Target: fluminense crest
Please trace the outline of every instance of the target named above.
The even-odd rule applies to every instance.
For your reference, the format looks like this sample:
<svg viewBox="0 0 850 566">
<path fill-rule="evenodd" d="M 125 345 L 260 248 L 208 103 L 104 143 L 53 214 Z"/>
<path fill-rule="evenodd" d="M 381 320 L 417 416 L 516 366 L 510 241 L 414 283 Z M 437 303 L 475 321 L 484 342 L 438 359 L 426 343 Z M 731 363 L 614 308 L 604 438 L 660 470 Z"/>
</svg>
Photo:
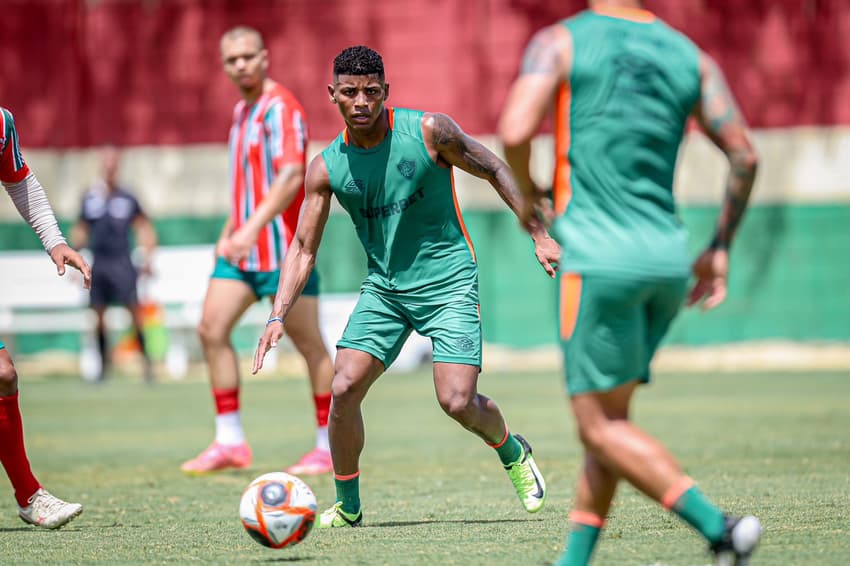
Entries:
<svg viewBox="0 0 850 566">
<path fill-rule="evenodd" d="M 397 165 L 399 172 L 407 179 L 412 179 L 415 173 L 416 169 L 416 165 L 415 161 L 407 159 L 402 159 Z"/>
</svg>

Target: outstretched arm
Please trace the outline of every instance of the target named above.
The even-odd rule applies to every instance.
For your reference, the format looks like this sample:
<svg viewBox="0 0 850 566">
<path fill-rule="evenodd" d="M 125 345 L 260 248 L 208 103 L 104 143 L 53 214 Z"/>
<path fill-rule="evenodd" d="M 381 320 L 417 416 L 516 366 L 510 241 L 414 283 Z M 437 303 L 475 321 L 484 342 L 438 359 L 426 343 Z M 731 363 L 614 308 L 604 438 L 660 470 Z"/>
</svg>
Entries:
<svg viewBox="0 0 850 566">
<path fill-rule="evenodd" d="M 72 265 L 83 274 L 85 288 L 90 288 L 91 274 L 90 268 L 80 254 L 69 247 L 58 226 L 55 215 L 44 190 L 35 176 L 25 163 L 20 150 L 19 140 L 12 113 L 1 107 L 0 112 L 5 130 L 0 133 L 6 140 L 5 145 L 0 150 L 0 180 L 23 219 L 28 223 L 38 236 L 57 268 L 57 272 L 61 277 L 65 272 L 65 265 Z"/>
<path fill-rule="evenodd" d="M 226 257 L 229 261 L 234 262 L 247 258 L 263 227 L 289 207 L 300 189 L 304 175 L 304 168 L 302 164 L 285 164 L 277 174 L 272 182 L 268 193 L 257 206 L 253 213 L 244 224 L 230 235 L 225 249 Z"/>
<path fill-rule="evenodd" d="M 713 240 L 695 262 L 693 268 L 697 281 L 689 297 L 689 304 L 694 304 L 704 299 L 703 308 L 710 309 L 722 303 L 726 296 L 726 286 L 728 271 L 728 250 L 746 210 L 757 170 L 758 158 L 751 144 L 749 130 L 723 75 L 716 62 L 703 53 L 700 61 L 701 83 L 701 95 L 693 115 L 711 141 L 724 152 L 730 164 L 725 193 Z"/>
<path fill-rule="evenodd" d="M 91 271 L 89 266 L 78 252 L 69 247 L 58 226 L 55 216 L 44 189 L 31 171 L 24 179 L 16 183 L 2 182 L 20 214 L 41 239 L 42 244 L 57 268 L 58 275 L 64 275 L 66 265 L 70 265 L 80 271 L 83 276 L 83 284 L 86 289 L 90 289 L 91 277 Z"/>
<path fill-rule="evenodd" d="M 487 180 L 495 189 L 508 206 L 519 216 L 522 206 L 522 197 L 516 182 L 507 164 L 479 142 L 466 134 L 450 117 L 444 114 L 426 114 L 423 120 L 423 132 L 429 151 L 433 151 L 438 161 L 457 167 L 474 176 Z M 534 239 L 537 258 L 550 276 L 555 277 L 555 271 L 551 264 L 557 264 L 560 254 L 560 248 L 549 236 L 543 224 L 535 218 L 523 225 Z"/>
<path fill-rule="evenodd" d="M 329 214 L 332 191 L 327 169 L 323 158 L 320 154 L 311 162 L 306 175 L 306 194 L 302 216 L 295 235 L 287 250 L 272 311 L 264 333 L 259 343 L 251 372 L 255 374 L 262 368 L 264 356 L 269 349 L 276 346 L 283 334 L 283 323 L 291 307 L 300 295 L 314 266 L 317 252 Z"/>
<path fill-rule="evenodd" d="M 507 162 L 513 171 L 524 198 L 521 219 L 525 222 L 541 213 L 549 217 L 549 207 L 546 201 L 546 192 L 535 185 L 530 172 L 531 142 L 551 106 L 560 85 L 567 79 L 572 59 L 572 39 L 566 28 L 560 24 L 542 29 L 531 40 L 526 48 L 519 73 L 509 92 L 499 123 L 499 133 Z"/>
</svg>

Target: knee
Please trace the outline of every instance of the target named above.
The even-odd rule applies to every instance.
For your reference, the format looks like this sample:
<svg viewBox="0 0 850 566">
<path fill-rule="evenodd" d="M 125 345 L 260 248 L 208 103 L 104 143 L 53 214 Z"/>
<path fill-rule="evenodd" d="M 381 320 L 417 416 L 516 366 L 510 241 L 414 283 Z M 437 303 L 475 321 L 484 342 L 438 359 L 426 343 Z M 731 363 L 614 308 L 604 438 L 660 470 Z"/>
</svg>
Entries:
<svg viewBox="0 0 850 566">
<path fill-rule="evenodd" d="M 218 326 L 206 318 L 203 317 L 197 328 L 197 331 L 200 341 L 204 347 L 215 346 L 227 342 L 227 334 L 221 330 Z"/>
<path fill-rule="evenodd" d="M 362 380 L 352 373 L 344 369 L 337 369 L 334 375 L 332 383 L 332 397 L 334 406 L 341 406 L 362 399 L 365 394 L 365 389 L 362 385 Z"/>
<path fill-rule="evenodd" d="M 12 395 L 17 389 L 17 374 L 14 365 L 10 362 L 0 360 L 0 395 Z"/>
<path fill-rule="evenodd" d="M 588 452 L 596 454 L 603 452 L 607 443 L 608 433 L 607 426 L 602 422 L 597 422 L 585 423 L 579 422 L 577 429 L 579 439 Z"/>
<path fill-rule="evenodd" d="M 454 391 L 447 394 L 442 394 L 438 396 L 438 401 L 443 411 L 449 416 L 455 420 L 463 422 L 473 407 L 474 401 L 474 396 L 462 391 Z"/>
</svg>

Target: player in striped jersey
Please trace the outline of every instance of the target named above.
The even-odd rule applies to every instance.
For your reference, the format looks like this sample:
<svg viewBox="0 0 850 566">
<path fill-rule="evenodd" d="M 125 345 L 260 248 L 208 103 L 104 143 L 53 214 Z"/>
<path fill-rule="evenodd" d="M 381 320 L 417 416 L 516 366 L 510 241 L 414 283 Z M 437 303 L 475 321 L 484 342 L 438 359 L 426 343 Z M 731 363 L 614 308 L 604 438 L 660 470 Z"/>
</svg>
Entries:
<svg viewBox="0 0 850 566">
<path fill-rule="evenodd" d="M 20 411 L 17 374 L 11 358 L 4 344 L 0 341 L 0 460 L 13 487 L 21 519 L 28 523 L 45 528 L 59 528 L 82 512 L 82 505 L 75 503 L 68 503 L 52 495 L 42 487 L 32 472 L 25 449 L 22 419 Z M 18 137 L 12 114 L 4 108 L 0 108 L 0 180 L 21 215 L 35 231 L 55 265 L 60 276 L 64 274 L 66 264 L 75 267 L 83 274 L 85 287 L 90 288 L 91 274 L 89 266 L 79 254 L 68 246 L 57 224 L 55 217 L 44 190 L 26 164 L 20 150 Z"/>
<path fill-rule="evenodd" d="M 221 39 L 221 51 L 224 70 L 241 92 L 242 98 L 235 106 L 229 137 L 232 209 L 215 249 L 216 263 L 204 303 L 202 319 L 198 330 L 208 365 L 216 410 L 216 440 L 197 457 L 183 464 L 182 471 L 194 474 L 211 472 L 227 468 L 242 468 L 250 466 L 252 454 L 244 436 L 239 411 L 240 380 L 236 355 L 230 340 L 231 331 L 249 306 L 264 297 L 274 298 L 281 264 L 294 235 L 304 197 L 304 175 L 308 134 L 303 108 L 293 94 L 267 76 L 268 54 L 259 31 L 241 25 L 226 32 Z M 322 474 L 332 470 L 327 433 L 333 366 L 320 332 L 318 320 L 318 276 L 312 271 L 307 290 L 287 320 L 286 331 L 307 365 L 313 394 L 317 426 L 316 446 L 286 471 L 296 474 Z"/>
</svg>

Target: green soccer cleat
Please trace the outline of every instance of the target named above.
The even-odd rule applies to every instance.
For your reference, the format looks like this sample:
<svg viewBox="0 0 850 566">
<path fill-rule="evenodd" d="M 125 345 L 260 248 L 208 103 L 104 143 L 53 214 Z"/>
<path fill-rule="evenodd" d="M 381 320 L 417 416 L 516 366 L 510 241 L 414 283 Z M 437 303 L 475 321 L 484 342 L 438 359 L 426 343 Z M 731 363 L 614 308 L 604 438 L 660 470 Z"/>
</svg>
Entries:
<svg viewBox="0 0 850 566">
<path fill-rule="evenodd" d="M 342 502 L 337 502 L 331 507 L 324 511 L 320 516 L 317 528 L 322 529 L 352 527 L 359 527 L 362 523 L 362 510 L 356 514 L 349 514 L 342 510 Z"/>
<path fill-rule="evenodd" d="M 520 434 L 513 435 L 523 447 L 523 454 L 520 460 L 510 465 L 505 468 L 526 511 L 530 513 L 538 512 L 544 505 L 546 494 L 546 487 L 544 479 L 533 459 L 531 446 Z"/>
</svg>

